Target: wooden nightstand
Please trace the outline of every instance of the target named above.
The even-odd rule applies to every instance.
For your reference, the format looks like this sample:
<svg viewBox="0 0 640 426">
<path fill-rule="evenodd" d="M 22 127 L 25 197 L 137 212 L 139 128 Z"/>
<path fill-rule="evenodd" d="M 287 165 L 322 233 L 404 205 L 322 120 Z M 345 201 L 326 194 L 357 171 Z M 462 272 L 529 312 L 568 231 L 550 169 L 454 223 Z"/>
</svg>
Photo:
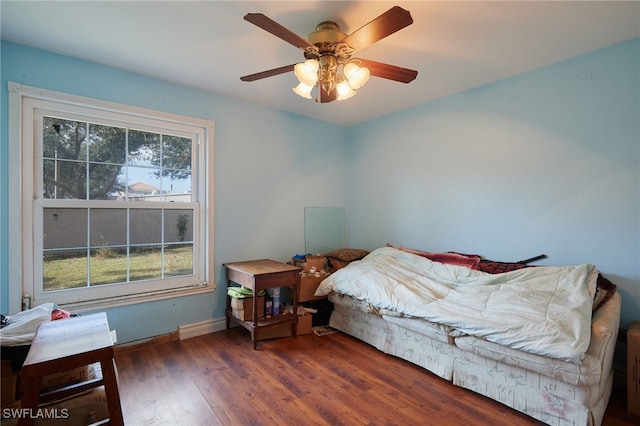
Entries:
<svg viewBox="0 0 640 426">
<path fill-rule="evenodd" d="M 297 313 L 297 306 L 299 287 L 300 267 L 267 259 L 249 261 L 225 263 L 227 283 L 235 282 L 253 291 L 254 296 L 258 294 L 260 290 L 279 287 L 290 287 L 293 291 L 293 312 Z M 251 332 L 254 349 L 257 349 L 257 342 L 260 330 L 279 326 L 288 322 L 291 326 L 292 336 L 296 337 L 297 327 L 297 315 L 288 314 L 270 318 L 258 318 L 257 296 L 253 298 L 252 320 L 248 321 L 242 321 L 232 315 L 229 296 L 227 298 L 226 321 L 227 330 L 230 326 L 230 321 L 234 320 Z"/>
</svg>

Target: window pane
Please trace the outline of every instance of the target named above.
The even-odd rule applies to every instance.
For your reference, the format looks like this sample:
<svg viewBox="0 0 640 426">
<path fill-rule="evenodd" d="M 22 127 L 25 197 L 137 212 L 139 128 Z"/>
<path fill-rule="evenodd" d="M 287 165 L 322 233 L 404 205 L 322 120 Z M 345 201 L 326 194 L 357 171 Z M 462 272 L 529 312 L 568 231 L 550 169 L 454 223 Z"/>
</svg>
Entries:
<svg viewBox="0 0 640 426">
<path fill-rule="evenodd" d="M 189 172 L 191 171 L 192 143 L 191 138 L 187 138 L 165 135 L 163 137 L 163 155 L 162 166 L 166 169 L 174 169 Z"/>
<path fill-rule="evenodd" d="M 151 166 L 160 166 L 160 134 L 140 131 L 136 130 L 129 130 L 128 147 L 128 165 Z"/>
<path fill-rule="evenodd" d="M 91 246 L 119 246 L 127 244 L 127 213 L 126 209 L 104 209 L 94 208 L 90 210 L 90 242 Z"/>
<path fill-rule="evenodd" d="M 58 208 L 45 208 L 43 211 L 43 245 L 44 249 L 82 247 L 87 247 L 87 209 L 79 208 L 72 208 L 68 209 Z"/>
<path fill-rule="evenodd" d="M 167 277 L 193 274 L 193 244 L 185 244 L 183 245 L 174 245 L 166 246 L 165 249 L 164 276 Z"/>
<path fill-rule="evenodd" d="M 91 164 L 89 166 L 89 199 L 94 200 L 103 200 L 112 199 L 117 196 L 120 192 L 124 190 L 124 182 L 119 180 L 121 170 L 122 166 L 115 165 Z"/>
<path fill-rule="evenodd" d="M 87 287 L 87 250 L 67 250 L 62 251 L 45 252 L 43 258 L 43 290 L 48 291 Z"/>
<path fill-rule="evenodd" d="M 130 281 L 134 281 L 157 278 L 161 278 L 162 265 L 161 262 L 161 252 L 162 250 L 160 246 L 154 246 L 152 247 L 147 246 L 143 247 L 132 247 L 130 255 Z"/>
<path fill-rule="evenodd" d="M 180 179 L 169 176 L 163 178 L 163 187 L 165 190 L 165 197 L 166 201 L 177 202 L 192 202 L 191 185 L 191 177 L 190 173 L 184 173 Z"/>
<path fill-rule="evenodd" d="M 59 160 L 43 160 L 43 198 L 58 199 L 86 199 L 86 163 L 74 162 Z"/>
<path fill-rule="evenodd" d="M 132 209 L 130 212 L 130 244 L 162 244 L 162 211 L 159 209 Z"/>
<path fill-rule="evenodd" d="M 90 281 L 92 286 L 103 284 L 127 282 L 127 271 L 128 261 L 126 248 L 120 248 L 104 247 L 99 249 L 91 250 L 90 267 Z"/>
<path fill-rule="evenodd" d="M 123 201 L 127 200 L 127 166 L 121 167 L 118 175 L 116 179 L 117 179 L 118 185 L 110 195 L 109 198 L 110 199 L 118 201 Z"/>
<path fill-rule="evenodd" d="M 49 117 L 43 117 L 43 158 L 78 160 L 86 161 L 86 123 Z"/>
<path fill-rule="evenodd" d="M 162 164 L 163 168 L 163 187 L 164 193 L 171 194 L 166 200 L 177 202 L 183 201 L 190 202 L 192 189 L 191 175 L 192 159 L 192 139 L 174 136 L 165 135 L 163 138 Z"/>
<path fill-rule="evenodd" d="M 164 243 L 189 241 L 193 241 L 193 212 L 190 210 L 170 210 L 165 210 L 164 231 Z"/>
<path fill-rule="evenodd" d="M 93 124 L 89 124 L 89 161 L 104 163 L 121 164 L 125 164 L 126 142 L 126 129 L 117 127 L 108 126 Z"/>
<path fill-rule="evenodd" d="M 145 200 L 154 201 L 159 201 L 161 192 L 160 185 L 161 185 L 159 177 L 160 171 L 159 169 L 152 168 L 132 167 L 128 167 L 128 180 L 127 195 L 130 200 L 145 201 Z"/>
</svg>

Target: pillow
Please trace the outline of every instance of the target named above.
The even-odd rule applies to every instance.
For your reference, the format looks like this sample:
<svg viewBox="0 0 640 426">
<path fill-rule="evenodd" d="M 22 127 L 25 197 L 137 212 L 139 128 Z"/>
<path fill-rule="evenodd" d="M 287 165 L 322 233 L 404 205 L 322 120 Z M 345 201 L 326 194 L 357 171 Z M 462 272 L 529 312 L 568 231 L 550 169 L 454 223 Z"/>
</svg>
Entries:
<svg viewBox="0 0 640 426">
<path fill-rule="evenodd" d="M 472 255 L 465 255 L 458 253 L 451 252 L 443 253 L 436 253 L 426 252 L 410 248 L 392 246 L 389 242 L 386 247 L 391 247 L 403 251 L 427 258 L 430 260 L 441 263 L 450 264 L 467 267 L 473 269 L 477 269 L 478 262 L 481 260 L 480 256 Z"/>
<path fill-rule="evenodd" d="M 324 253 L 323 256 L 327 257 L 327 261 L 329 268 L 328 272 L 332 273 L 348 265 L 350 262 L 364 258 L 365 256 L 369 254 L 369 251 L 361 249 L 343 248 Z"/>
<path fill-rule="evenodd" d="M 334 258 L 328 258 L 329 273 L 332 273 L 347 266 L 350 262 L 346 261 L 344 261 Z"/>
<path fill-rule="evenodd" d="M 323 256 L 340 260 L 345 262 L 349 262 L 362 259 L 369 254 L 369 251 L 360 249 L 344 248 L 331 251 L 322 255 Z"/>
</svg>

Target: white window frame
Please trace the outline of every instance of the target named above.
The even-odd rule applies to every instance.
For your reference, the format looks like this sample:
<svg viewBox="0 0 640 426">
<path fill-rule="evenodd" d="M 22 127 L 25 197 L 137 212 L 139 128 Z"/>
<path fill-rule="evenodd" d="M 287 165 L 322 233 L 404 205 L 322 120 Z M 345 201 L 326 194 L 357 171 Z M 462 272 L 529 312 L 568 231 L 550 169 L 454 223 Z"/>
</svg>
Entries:
<svg viewBox="0 0 640 426">
<path fill-rule="evenodd" d="M 8 86 L 9 94 L 9 245 L 10 310 L 14 312 L 20 309 L 20 302 L 24 294 L 31 295 L 34 305 L 52 301 L 65 308 L 79 311 L 110 307 L 212 291 L 216 289 L 213 264 L 213 175 L 213 121 L 187 117 L 31 87 L 9 82 Z M 36 117 L 52 113 L 65 113 L 91 121 L 105 123 L 125 123 L 138 128 L 193 137 L 197 168 L 194 178 L 193 203 L 175 203 L 175 208 L 194 207 L 194 256 L 193 261 L 194 275 L 179 277 L 56 291 L 43 291 L 42 260 L 35 262 L 42 253 L 42 206 L 62 206 L 105 207 L 105 201 L 42 200 L 42 158 L 35 150 L 42 144 L 41 119 L 39 128 Z M 128 201 L 119 208 L 156 207 L 162 204 L 146 201 Z"/>
</svg>

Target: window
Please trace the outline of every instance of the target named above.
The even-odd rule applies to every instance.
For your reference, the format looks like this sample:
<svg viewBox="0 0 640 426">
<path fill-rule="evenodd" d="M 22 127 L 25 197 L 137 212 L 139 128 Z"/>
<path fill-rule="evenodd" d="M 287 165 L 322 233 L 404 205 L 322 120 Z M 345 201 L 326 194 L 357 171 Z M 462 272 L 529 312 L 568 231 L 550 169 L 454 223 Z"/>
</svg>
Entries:
<svg viewBox="0 0 640 426">
<path fill-rule="evenodd" d="M 59 304 L 82 303 L 107 299 L 120 301 L 201 288 L 210 281 L 212 274 L 206 261 L 209 256 L 213 223 L 210 202 L 212 195 L 212 122 L 177 116 L 14 85 L 13 93 L 19 88 L 22 126 L 21 176 L 23 185 L 20 193 L 22 209 L 21 219 L 22 271 L 23 292 L 31 294 L 35 302 L 53 301 Z"/>
</svg>

